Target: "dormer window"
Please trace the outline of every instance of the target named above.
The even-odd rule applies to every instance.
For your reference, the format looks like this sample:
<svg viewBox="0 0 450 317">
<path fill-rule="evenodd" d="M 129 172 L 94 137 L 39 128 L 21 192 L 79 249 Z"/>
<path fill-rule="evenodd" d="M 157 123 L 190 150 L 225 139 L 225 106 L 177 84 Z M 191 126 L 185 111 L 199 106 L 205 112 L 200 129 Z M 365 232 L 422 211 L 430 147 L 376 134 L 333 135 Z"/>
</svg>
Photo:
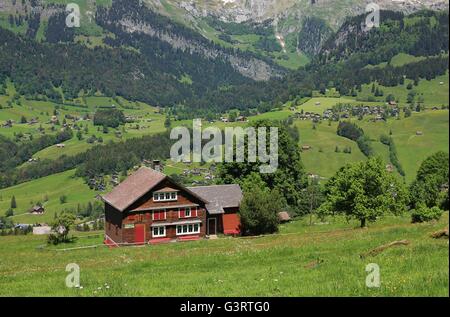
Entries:
<svg viewBox="0 0 450 317">
<path fill-rule="evenodd" d="M 155 192 L 153 195 L 153 201 L 157 202 L 176 201 L 177 199 L 177 192 Z"/>
</svg>

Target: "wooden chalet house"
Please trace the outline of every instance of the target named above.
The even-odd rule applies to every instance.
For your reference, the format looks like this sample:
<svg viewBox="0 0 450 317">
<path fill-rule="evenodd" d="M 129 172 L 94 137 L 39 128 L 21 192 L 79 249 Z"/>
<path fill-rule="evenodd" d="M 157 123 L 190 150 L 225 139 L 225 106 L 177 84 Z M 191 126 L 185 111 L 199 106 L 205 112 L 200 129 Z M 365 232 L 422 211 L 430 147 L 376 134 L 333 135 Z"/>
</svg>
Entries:
<svg viewBox="0 0 450 317">
<path fill-rule="evenodd" d="M 142 167 L 102 198 L 105 204 L 105 243 L 109 245 L 117 245 L 155 243 L 172 241 L 195 240 L 209 236 L 214 236 L 220 233 L 232 235 L 240 234 L 239 206 L 242 198 L 242 192 L 239 185 L 223 185 L 192 187 L 185 187 L 176 183 L 172 179 L 160 172 L 146 167 Z"/>
</svg>

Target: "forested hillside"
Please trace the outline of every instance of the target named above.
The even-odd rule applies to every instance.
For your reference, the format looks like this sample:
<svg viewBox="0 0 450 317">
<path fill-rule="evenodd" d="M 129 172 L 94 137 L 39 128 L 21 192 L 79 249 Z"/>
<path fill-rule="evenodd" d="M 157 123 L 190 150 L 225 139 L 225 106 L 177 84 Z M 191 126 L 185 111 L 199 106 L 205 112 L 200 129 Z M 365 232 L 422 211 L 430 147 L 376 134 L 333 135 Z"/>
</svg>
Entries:
<svg viewBox="0 0 450 317">
<path fill-rule="evenodd" d="M 313 92 L 334 89 L 341 95 L 355 95 L 362 90 L 362 86 L 376 82 L 381 85 L 391 87 L 401 84 L 408 78 L 416 83 L 423 79 L 429 80 L 445 74 L 448 67 L 448 12 L 422 11 L 406 16 L 399 12 L 382 11 L 381 27 L 366 31 L 361 24 L 365 16 L 350 17 L 334 35 L 321 19 L 309 18 L 304 24 L 304 32 L 316 34 L 312 37 L 300 32 L 301 49 L 315 56 L 310 64 L 288 73 L 271 61 L 256 54 L 213 43 L 192 29 L 156 13 L 136 0 L 128 1 L 116 0 L 109 6 L 98 6 L 94 25 L 103 30 L 102 45 L 90 47 L 84 43 L 74 41 L 75 34 L 64 26 L 64 14 L 50 15 L 44 35 L 45 41 L 34 41 L 34 35 L 40 31 L 38 20 L 31 15 L 27 15 L 28 31 L 23 35 L 0 28 L 1 41 L 0 60 L 0 90 L 8 78 L 15 84 L 18 93 L 29 99 L 47 98 L 57 102 L 70 101 L 78 97 L 100 93 L 107 96 L 121 96 L 129 100 L 139 100 L 153 105 L 173 107 L 179 117 L 186 118 L 222 112 L 235 108 L 243 110 L 252 108 L 264 112 L 288 101 L 312 96 Z M 226 34 L 237 35 L 252 32 L 260 34 L 260 46 L 266 50 L 279 49 L 267 28 L 248 24 L 241 25 L 210 20 L 209 23 Z M 389 61 L 399 53 L 408 54 L 419 58 L 405 65 L 391 65 Z M 386 67 L 370 67 L 381 63 L 387 63 Z M 316 44 L 311 38 L 320 38 Z"/>
<path fill-rule="evenodd" d="M 386 86 L 395 86 L 409 79 L 416 81 L 423 79 L 429 80 L 445 74 L 448 68 L 448 12 L 422 11 L 406 17 L 402 13 L 384 12 L 381 26 L 364 33 L 361 22 L 364 16 L 350 18 L 330 39 L 314 60 L 308 65 L 288 74 L 283 80 L 273 80 L 269 83 L 249 84 L 233 87 L 225 91 L 215 91 L 198 103 L 205 106 L 213 100 L 222 105 L 227 103 L 230 108 L 267 108 L 264 104 L 281 104 L 287 101 L 311 96 L 314 90 L 321 91 L 331 88 L 336 88 L 340 95 L 351 95 L 353 91 L 360 90 L 361 85 L 376 82 Z M 389 63 L 392 57 L 400 53 L 406 53 L 424 58 L 399 66 L 391 65 L 381 68 L 368 66 L 384 62 Z"/>
</svg>

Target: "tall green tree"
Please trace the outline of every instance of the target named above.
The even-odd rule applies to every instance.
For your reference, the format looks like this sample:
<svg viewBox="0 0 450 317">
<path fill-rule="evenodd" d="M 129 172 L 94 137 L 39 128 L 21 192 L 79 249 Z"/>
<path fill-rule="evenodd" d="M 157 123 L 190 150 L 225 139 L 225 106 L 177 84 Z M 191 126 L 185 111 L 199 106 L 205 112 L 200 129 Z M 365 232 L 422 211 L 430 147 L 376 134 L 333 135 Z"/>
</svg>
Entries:
<svg viewBox="0 0 450 317">
<path fill-rule="evenodd" d="M 281 194 L 276 189 L 270 190 L 267 188 L 261 188 L 253 185 L 245 194 L 240 207 L 240 215 L 242 227 L 242 233 L 245 235 L 257 235 L 277 232 L 279 223 L 278 214 L 282 209 L 284 200 Z"/>
<path fill-rule="evenodd" d="M 307 177 L 300 156 L 300 149 L 297 142 L 290 133 L 287 126 L 277 121 L 262 120 L 251 124 L 257 129 L 260 127 L 266 127 L 268 132 L 269 127 L 278 127 L 278 167 L 274 173 L 260 174 L 260 167 L 262 163 L 258 160 L 255 162 L 248 162 L 247 151 L 245 151 L 245 158 L 244 162 L 228 162 L 219 165 L 217 171 L 219 182 L 225 184 L 240 183 L 242 179 L 253 173 L 258 173 L 265 184 L 269 189 L 277 189 L 282 195 L 290 206 L 298 206 L 302 196 L 302 189 L 306 188 L 308 183 Z M 269 133 L 267 133 L 267 139 L 269 140 Z M 247 141 L 245 145 L 247 149 Z M 267 142 L 268 147 L 270 142 Z"/>
<path fill-rule="evenodd" d="M 15 196 L 13 195 L 11 199 L 11 203 L 10 205 L 11 209 L 13 209 L 17 208 L 17 205 Z"/>
<path fill-rule="evenodd" d="M 340 169 L 328 182 L 325 187 L 326 200 L 324 204 L 320 207 L 320 211 L 325 214 L 343 214 L 349 218 L 359 219 L 361 227 L 365 227 L 368 221 L 375 222 L 377 218 L 387 213 L 395 214 L 399 214 L 406 210 L 408 196 L 403 184 L 397 180 L 394 176 L 387 172 L 384 164 L 380 157 L 367 159 L 367 161 L 350 164 Z"/>
<path fill-rule="evenodd" d="M 448 192 L 444 191 L 448 188 L 449 176 L 449 153 L 441 151 L 435 153 L 423 161 L 417 173 L 416 179 L 414 180 L 409 189 L 411 204 L 414 209 L 421 204 L 424 204 L 429 207 L 439 206 L 448 210 Z"/>
</svg>

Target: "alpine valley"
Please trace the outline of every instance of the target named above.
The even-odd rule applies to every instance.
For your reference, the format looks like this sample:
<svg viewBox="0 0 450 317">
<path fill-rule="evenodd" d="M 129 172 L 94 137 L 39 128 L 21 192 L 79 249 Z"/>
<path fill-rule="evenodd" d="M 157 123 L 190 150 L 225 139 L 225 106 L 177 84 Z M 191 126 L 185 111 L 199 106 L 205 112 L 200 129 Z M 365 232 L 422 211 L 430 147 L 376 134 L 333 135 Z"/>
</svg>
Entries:
<svg viewBox="0 0 450 317">
<path fill-rule="evenodd" d="M 449 76 L 449 3 L 445 0 L 37 0 L 0 0 L 0 296 L 22 295 L 67 296 L 327 296 L 448 296 L 448 245 L 443 228 L 448 228 Z M 212 235 L 215 239 L 118 250 L 104 248 L 105 208 L 103 197 L 130 177 L 143 166 L 158 168 L 175 184 L 190 186 L 233 185 L 243 192 L 240 214 L 248 229 L 244 234 L 257 236 L 253 240 Z M 171 128 L 185 126 L 192 130 L 193 119 L 202 119 L 203 128 L 258 127 L 273 125 L 279 128 L 279 167 L 275 174 L 260 175 L 251 163 L 174 162 L 170 158 Z M 59 244 L 31 233 L 34 229 L 57 223 L 71 216 L 73 240 Z M 366 263 L 379 263 L 383 271 L 382 288 L 365 288 L 362 257 L 375 257 Z M 63 285 L 64 265 L 76 261 L 88 277 L 76 290 Z M 366 26 L 368 5 L 378 4 L 381 24 L 371 28 Z M 68 27 L 66 5 L 80 8 L 80 27 Z M 261 208 L 260 219 L 245 222 L 250 210 Z M 205 234 L 199 221 L 190 227 Z M 177 197 L 172 190 L 159 198 Z M 156 231 L 156 236 L 163 239 L 167 231 Z M 134 223 L 125 224 L 124 231 L 134 229 Z M 430 238 L 439 231 L 444 239 Z M 270 208 L 286 216 L 266 212 Z"/>
</svg>

